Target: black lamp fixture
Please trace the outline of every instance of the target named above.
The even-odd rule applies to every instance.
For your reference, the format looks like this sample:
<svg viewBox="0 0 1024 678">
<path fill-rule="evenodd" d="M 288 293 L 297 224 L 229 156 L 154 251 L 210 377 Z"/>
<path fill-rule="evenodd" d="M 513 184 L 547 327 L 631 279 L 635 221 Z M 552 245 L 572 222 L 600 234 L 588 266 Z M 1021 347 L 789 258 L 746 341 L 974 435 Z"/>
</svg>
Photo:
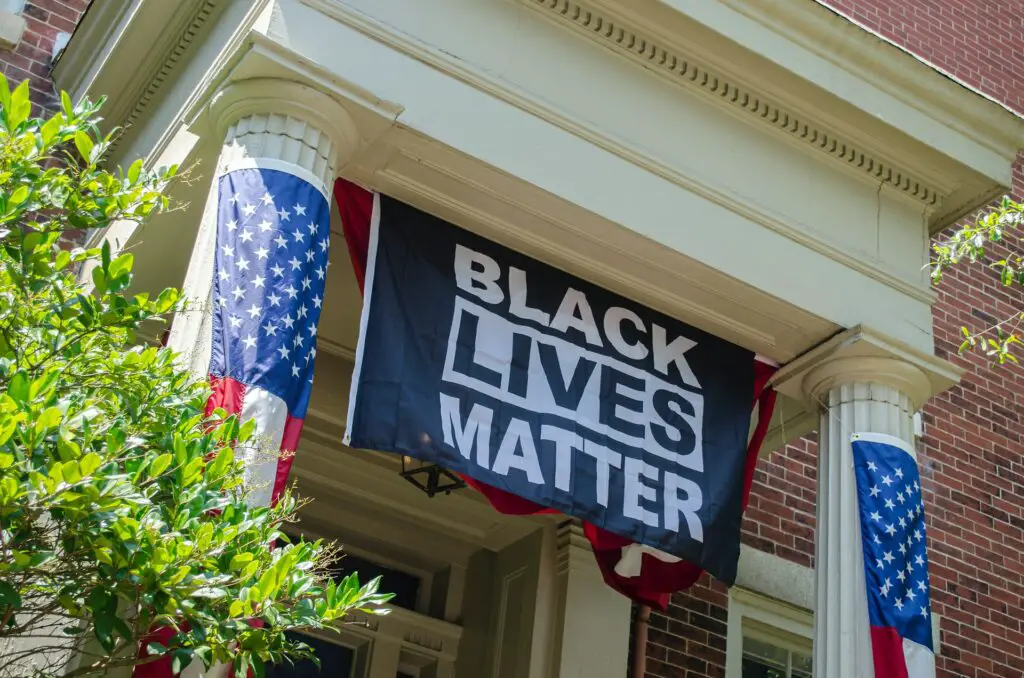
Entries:
<svg viewBox="0 0 1024 678">
<path fill-rule="evenodd" d="M 402 459 L 402 468 L 400 475 L 425 493 L 430 499 L 439 493 L 449 494 L 453 491 L 461 489 L 466 487 L 466 483 L 450 471 L 436 464 L 422 461 L 403 454 Z"/>
</svg>

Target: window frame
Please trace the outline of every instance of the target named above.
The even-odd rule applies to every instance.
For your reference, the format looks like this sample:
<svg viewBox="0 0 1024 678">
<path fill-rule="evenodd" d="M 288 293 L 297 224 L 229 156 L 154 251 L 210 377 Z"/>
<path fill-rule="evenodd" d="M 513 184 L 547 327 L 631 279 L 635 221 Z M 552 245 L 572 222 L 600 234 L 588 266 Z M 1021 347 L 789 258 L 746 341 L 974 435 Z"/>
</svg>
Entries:
<svg viewBox="0 0 1024 678">
<path fill-rule="evenodd" d="M 729 592 L 726 649 L 726 678 L 742 678 L 743 638 L 749 636 L 788 650 L 813 655 L 813 638 L 814 632 L 813 613 L 808 610 L 735 585 Z"/>
</svg>

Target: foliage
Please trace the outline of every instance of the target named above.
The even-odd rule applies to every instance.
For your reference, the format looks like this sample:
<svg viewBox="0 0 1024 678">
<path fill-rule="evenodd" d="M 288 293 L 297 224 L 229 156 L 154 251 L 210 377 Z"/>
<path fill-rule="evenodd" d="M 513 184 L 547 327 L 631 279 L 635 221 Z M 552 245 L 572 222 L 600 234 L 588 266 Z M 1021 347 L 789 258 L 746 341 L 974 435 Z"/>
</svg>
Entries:
<svg viewBox="0 0 1024 678">
<path fill-rule="evenodd" d="M 109 247 L 63 250 L 58 239 L 67 229 L 98 229 L 118 220 L 140 221 L 169 204 L 162 191 L 176 170 L 146 171 L 140 160 L 114 175 L 98 166 L 112 140 L 96 132 L 98 104 L 72 102 L 62 94 L 62 110 L 47 120 L 31 119 L 27 83 L 11 91 L 0 77 L 0 567 L 0 673 L 23 676 L 27 657 L 74 643 L 86 656 L 78 666 L 40 667 L 43 674 L 72 678 L 170 655 L 176 670 L 195 660 L 233 664 L 237 675 L 264 675 L 263 663 L 308 657 L 311 651 L 285 632 L 333 627 L 354 610 L 381 614 L 388 595 L 377 593 L 377 579 L 361 587 L 354 574 L 337 582 L 328 576 L 333 549 L 320 541 L 293 540 L 273 549 L 267 547 L 282 537 L 282 525 L 295 519 L 298 502 L 288 491 L 273 508 L 249 507 L 244 500 L 242 450 L 254 442 L 253 426 L 219 412 L 205 416 L 208 387 L 177 367 L 170 350 L 135 345 L 135 330 L 177 308 L 179 292 L 129 295 L 133 254 L 114 256 Z M 151 658 L 137 659 L 136 647 L 156 625 L 174 630 L 166 645 L 150 644 Z M 74 273 L 92 265 L 90 287 L 80 283 Z M 21 638 L 35 641 L 30 648 L 11 641 Z"/>
<path fill-rule="evenodd" d="M 956 229 L 948 239 L 933 245 L 932 279 L 935 284 L 940 282 L 945 271 L 965 261 L 971 263 L 985 262 L 994 270 L 1002 285 L 1008 287 L 1017 286 L 1024 287 L 1024 257 L 1013 250 L 1004 257 L 994 261 L 989 261 L 988 251 L 994 245 L 1008 246 L 1007 238 L 1018 235 L 1018 231 L 1024 224 L 1024 203 L 1019 203 L 1005 196 L 998 206 L 985 212 L 974 221 Z M 1008 361 L 1019 364 L 1018 358 L 1013 355 L 1014 346 L 1022 343 L 1019 331 L 1024 318 L 1024 312 L 1018 312 L 977 333 L 972 333 L 965 327 L 960 328 L 964 338 L 960 348 L 961 353 L 970 350 L 977 350 L 994 362 L 1002 364 Z"/>
</svg>

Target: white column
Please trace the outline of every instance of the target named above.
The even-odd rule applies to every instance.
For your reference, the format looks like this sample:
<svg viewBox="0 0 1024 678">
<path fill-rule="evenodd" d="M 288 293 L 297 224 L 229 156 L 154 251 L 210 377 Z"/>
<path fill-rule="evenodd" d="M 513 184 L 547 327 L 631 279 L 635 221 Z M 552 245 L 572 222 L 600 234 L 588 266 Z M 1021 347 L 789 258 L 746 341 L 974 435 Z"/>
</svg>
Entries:
<svg viewBox="0 0 1024 678">
<path fill-rule="evenodd" d="M 251 79 L 229 85 L 214 95 L 207 113 L 200 121 L 207 123 L 206 133 L 224 139 L 213 175 L 213 179 L 182 290 L 189 309 L 177 314 L 171 327 L 168 346 L 182 355 L 183 362 L 195 375 L 206 376 L 209 367 L 212 314 L 210 310 L 216 233 L 217 179 L 231 169 L 242 167 L 286 168 L 323 190 L 329 202 L 338 169 L 350 159 L 358 147 L 359 133 L 346 109 L 332 98 L 304 84 L 281 80 Z"/>
<path fill-rule="evenodd" d="M 912 422 L 913 411 L 907 396 L 894 387 L 876 382 L 851 381 L 828 388 L 822 395 L 828 403 L 821 416 L 819 442 L 816 559 L 816 603 L 814 665 L 816 675 L 844 678 L 869 678 L 874 675 L 872 660 L 859 515 L 850 435 L 856 432 L 886 433 L 913 443 Z"/>
<path fill-rule="evenodd" d="M 204 132 L 224 139 L 213 175 L 210 190 L 182 289 L 188 308 L 175 315 L 167 345 L 181 354 L 184 365 L 196 375 L 205 378 L 209 369 L 212 314 L 211 310 L 218 199 L 218 178 L 227 172 L 241 167 L 260 167 L 284 170 L 301 177 L 322 191 L 329 203 L 338 168 L 352 157 L 358 146 L 358 132 L 345 108 L 328 96 L 304 84 L 282 80 L 252 79 L 228 85 L 214 96 L 202 121 L 209 125 Z M 183 678 L 221 678 L 230 673 L 225 666 L 215 665 L 204 673 L 199 662 L 192 662 L 182 673 Z"/>
<path fill-rule="evenodd" d="M 596 563 L 590 545 L 577 521 L 569 521 L 559 526 L 556 535 L 554 593 L 554 618 L 550 678 L 621 678 L 627 671 L 631 614 L 631 601 L 606 585 Z"/>
<path fill-rule="evenodd" d="M 821 412 L 818 447 L 817 519 L 816 524 L 814 675 L 832 678 L 874 678 L 859 516 L 851 439 L 853 433 L 878 433 L 891 435 L 913 444 L 913 415 L 929 397 L 956 383 L 962 372 L 943 360 L 890 339 L 870 329 L 857 326 L 832 339 L 780 370 L 773 384 L 779 392 Z"/>
</svg>

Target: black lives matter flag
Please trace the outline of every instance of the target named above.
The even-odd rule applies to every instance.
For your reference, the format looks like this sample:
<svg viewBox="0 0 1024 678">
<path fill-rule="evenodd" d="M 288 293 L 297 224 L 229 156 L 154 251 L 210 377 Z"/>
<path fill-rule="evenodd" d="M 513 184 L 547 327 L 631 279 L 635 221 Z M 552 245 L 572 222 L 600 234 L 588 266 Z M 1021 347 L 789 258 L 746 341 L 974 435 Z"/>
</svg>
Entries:
<svg viewBox="0 0 1024 678">
<path fill-rule="evenodd" d="M 340 182 L 336 192 L 357 274 L 363 274 L 361 251 L 366 251 L 364 302 L 345 442 L 353 447 L 400 453 L 447 467 L 473 480 L 499 510 L 524 514 L 545 507 L 583 519 L 594 547 L 613 545 L 612 560 L 601 564 L 609 583 L 637 599 L 663 606 L 660 595 L 693 582 L 702 567 L 729 584 L 734 581 L 739 550 L 740 519 L 757 445 L 747 454 L 752 407 L 770 371 L 749 351 L 391 199 Z M 686 574 L 663 592 L 646 596 L 622 582 L 641 573 L 620 571 L 628 548 L 639 546 L 637 556 L 656 556 L 654 566 L 683 562 Z M 766 425 L 769 412 L 762 408 L 761 418 Z"/>
</svg>

